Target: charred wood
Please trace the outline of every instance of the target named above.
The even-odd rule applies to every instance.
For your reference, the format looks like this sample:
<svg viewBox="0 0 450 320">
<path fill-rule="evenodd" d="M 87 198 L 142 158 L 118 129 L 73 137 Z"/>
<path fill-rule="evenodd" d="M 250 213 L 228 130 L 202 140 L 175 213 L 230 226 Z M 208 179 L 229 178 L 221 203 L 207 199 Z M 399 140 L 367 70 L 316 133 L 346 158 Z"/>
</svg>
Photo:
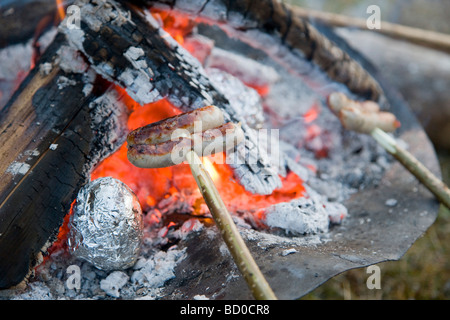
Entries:
<svg viewBox="0 0 450 320">
<path fill-rule="evenodd" d="M 353 59 L 344 51 L 317 30 L 314 26 L 298 15 L 288 6 L 281 2 L 272 0 L 265 0 L 256 2 L 251 0 L 239 1 L 210 0 L 200 1 L 179 1 L 175 0 L 167 1 L 138 0 L 134 2 L 157 7 L 164 7 L 183 12 L 203 20 L 209 20 L 219 24 L 219 26 L 236 35 L 243 41 L 254 44 L 254 39 L 262 36 L 258 32 L 269 41 L 263 41 L 259 48 L 280 61 L 290 59 L 289 56 L 315 64 L 324 72 L 329 79 L 344 84 L 350 91 L 367 99 L 378 100 L 382 95 L 382 91 L 378 83 L 357 61 Z M 296 72 L 301 73 L 306 72 L 301 65 Z"/>
<path fill-rule="evenodd" d="M 112 119 L 116 116 L 115 112 L 101 112 L 106 103 L 108 109 L 119 110 L 117 99 L 107 98 L 108 91 L 103 95 L 105 89 L 93 90 L 93 78 L 95 74 L 90 71 L 87 65 L 79 61 L 85 67 L 72 72 L 60 54 L 66 43 L 64 35 L 60 34 L 55 39 L 41 59 L 39 64 L 32 70 L 0 114 L 0 153 L 2 158 L 0 192 L 0 288 L 7 288 L 18 284 L 32 272 L 32 268 L 37 264 L 48 246 L 55 238 L 62 223 L 79 188 L 88 181 L 91 168 L 107 153 L 116 147 L 116 142 L 106 141 L 91 125 L 102 122 L 105 131 L 114 130 L 118 121 Z"/>
<path fill-rule="evenodd" d="M 84 53 L 94 69 L 105 78 L 125 88 L 132 98 L 140 104 L 150 103 L 166 97 L 176 106 L 185 111 L 212 104 L 216 105 L 223 110 L 227 121 L 241 122 L 247 140 L 236 150 L 235 155 L 239 160 L 231 164 L 238 179 L 248 191 L 261 194 L 269 194 L 282 184 L 275 168 L 271 165 L 270 161 L 260 150 L 255 139 L 256 135 L 241 116 L 232 107 L 227 98 L 214 87 L 199 62 L 194 58 L 164 31 L 149 13 L 133 6 L 127 7 L 115 1 L 102 2 L 92 1 L 80 1 L 75 3 L 81 7 L 81 29 L 73 29 L 65 27 L 64 20 L 60 28 L 67 36 L 73 47 Z M 248 158 L 254 159 L 252 166 L 248 165 Z"/>
</svg>

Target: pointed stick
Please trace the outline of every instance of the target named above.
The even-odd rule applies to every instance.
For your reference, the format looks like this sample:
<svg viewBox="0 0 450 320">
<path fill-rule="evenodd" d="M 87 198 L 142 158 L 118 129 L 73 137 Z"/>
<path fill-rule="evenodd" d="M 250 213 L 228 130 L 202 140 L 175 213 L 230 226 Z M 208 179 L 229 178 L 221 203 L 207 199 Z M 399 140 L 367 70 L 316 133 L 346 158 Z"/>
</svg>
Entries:
<svg viewBox="0 0 450 320">
<path fill-rule="evenodd" d="M 395 39 L 403 40 L 408 42 L 444 52 L 450 53 L 450 35 L 443 33 L 417 28 L 392 23 L 382 20 L 380 29 L 368 29 L 366 19 L 358 18 L 339 14 L 320 11 L 305 8 L 297 6 L 290 6 L 296 16 L 301 17 L 310 21 L 315 21 L 327 24 L 331 26 L 340 27 L 356 28 L 362 30 L 367 30 L 385 35 Z"/>
<path fill-rule="evenodd" d="M 450 209 L 450 189 L 428 169 L 411 154 L 406 150 L 399 146 L 395 140 L 385 132 L 379 128 L 375 128 L 370 134 L 384 149 L 392 155 L 424 185 L 433 193 L 440 202 Z"/>
<path fill-rule="evenodd" d="M 365 134 L 370 134 L 385 150 L 393 156 L 425 186 L 432 192 L 441 203 L 450 208 L 450 189 L 428 169 L 409 152 L 397 144 L 395 139 L 384 131 L 394 131 L 400 124 L 394 115 L 390 113 L 381 111 L 379 107 L 375 102 L 369 101 L 355 101 L 350 99 L 342 93 L 334 92 L 328 98 L 328 104 L 330 108 L 339 118 L 341 122 L 346 129 Z"/>
<path fill-rule="evenodd" d="M 190 166 L 193 175 L 211 213 L 233 258 L 247 283 L 255 299 L 262 300 L 276 300 L 276 297 L 250 253 L 222 199 L 215 186 L 209 174 L 196 153 L 191 150 L 186 154 L 186 159 Z"/>
</svg>

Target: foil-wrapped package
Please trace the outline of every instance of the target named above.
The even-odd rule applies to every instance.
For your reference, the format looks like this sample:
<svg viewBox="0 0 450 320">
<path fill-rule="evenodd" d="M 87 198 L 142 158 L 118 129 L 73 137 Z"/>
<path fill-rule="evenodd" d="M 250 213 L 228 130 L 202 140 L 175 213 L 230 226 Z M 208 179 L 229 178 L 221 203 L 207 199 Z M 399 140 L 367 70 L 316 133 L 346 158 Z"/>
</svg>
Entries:
<svg viewBox="0 0 450 320">
<path fill-rule="evenodd" d="M 131 189 L 119 180 L 109 177 L 97 179 L 87 184 L 79 191 L 69 225 L 68 247 L 72 254 L 91 263 L 96 267 L 105 271 L 126 269 L 134 265 L 138 256 L 143 236 L 143 230 L 142 211 L 138 199 Z"/>
</svg>

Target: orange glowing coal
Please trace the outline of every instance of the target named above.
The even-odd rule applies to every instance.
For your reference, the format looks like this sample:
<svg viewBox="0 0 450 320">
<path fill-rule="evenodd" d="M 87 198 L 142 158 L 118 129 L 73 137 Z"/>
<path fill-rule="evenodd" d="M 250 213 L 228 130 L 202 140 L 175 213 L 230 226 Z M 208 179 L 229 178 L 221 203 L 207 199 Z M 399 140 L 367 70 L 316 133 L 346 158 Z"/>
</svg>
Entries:
<svg viewBox="0 0 450 320">
<path fill-rule="evenodd" d="M 177 193 L 194 194 L 203 202 L 188 164 L 180 164 L 169 168 L 145 169 L 136 167 L 128 161 L 126 142 L 119 150 L 100 163 L 91 174 L 92 180 L 102 177 L 111 176 L 127 184 L 135 193 L 139 199 L 144 212 L 155 206 L 162 200 Z M 225 203 L 231 212 L 246 212 L 256 213 L 261 209 L 273 204 L 294 199 L 303 196 L 304 190 L 301 179 L 293 173 L 289 173 L 283 180 L 283 186 L 268 196 L 253 194 L 247 191 L 235 179 L 231 168 L 226 164 L 218 164 L 213 161 L 215 156 L 224 156 L 219 154 L 209 157 L 204 157 L 203 162 L 217 187 Z M 128 127 L 130 131 L 142 126 L 182 113 L 165 99 L 143 106 L 136 105 L 123 89 L 118 88 L 121 98 L 133 110 L 128 120 Z"/>
<path fill-rule="evenodd" d="M 178 15 L 174 15 L 167 11 L 152 8 L 151 14 L 163 27 L 171 36 L 174 39 L 181 45 L 183 45 L 185 36 L 192 32 L 192 31 L 195 26 L 195 24 L 191 18 L 180 14 Z"/>
<path fill-rule="evenodd" d="M 143 169 L 135 167 L 127 160 L 127 147 L 125 143 L 119 150 L 96 167 L 91 176 L 92 180 L 102 177 L 109 176 L 119 179 L 130 187 L 136 194 L 139 199 L 144 211 L 156 206 L 161 200 L 179 192 L 197 195 L 201 202 L 202 199 L 188 164 L 180 164 L 169 168 L 153 169 Z M 235 180 L 232 169 L 222 161 L 213 162 L 215 157 L 224 157 L 223 153 L 203 158 L 203 162 L 217 187 L 225 203 L 231 212 L 250 212 L 261 216 L 263 209 L 272 204 L 291 200 L 303 196 L 305 191 L 301 179 L 293 173 L 289 173 L 286 177 L 282 178 L 283 186 L 269 195 L 259 195 L 248 192 Z M 116 87 L 121 96 L 122 100 L 132 112 L 128 120 L 128 127 L 130 131 L 140 127 L 181 113 L 182 112 L 165 100 L 143 106 L 138 105 L 122 88 Z M 184 37 L 193 31 L 195 24 L 189 17 L 170 12 L 152 9 L 152 15 L 163 27 L 168 33 L 182 45 Z M 260 95 L 267 93 L 268 88 L 259 88 Z"/>
<path fill-rule="evenodd" d="M 59 20 L 61 21 L 65 18 L 64 1 L 62 0 L 56 0 L 56 6 Z"/>
<path fill-rule="evenodd" d="M 204 203 L 188 164 L 181 164 L 167 168 L 149 169 L 144 169 L 136 167 L 128 161 L 126 141 L 119 149 L 96 166 L 91 174 L 91 180 L 109 176 L 118 179 L 130 187 L 138 197 L 144 213 L 157 207 L 160 201 L 181 193 L 196 197 L 196 207 L 201 207 L 200 203 Z M 210 174 L 223 200 L 230 212 L 235 213 L 252 213 L 260 227 L 264 227 L 263 221 L 265 208 L 276 203 L 284 202 L 304 196 L 305 191 L 302 180 L 292 172 L 288 173 L 286 177 L 282 177 L 282 187 L 276 190 L 270 195 L 259 195 L 248 192 L 235 178 L 232 169 L 223 161 L 225 154 L 217 154 L 212 156 L 202 158 L 203 163 Z M 130 132 L 137 128 L 181 113 L 182 112 L 165 99 L 157 102 L 141 106 L 130 97 L 123 88 L 116 86 L 115 90 L 119 93 L 119 100 L 127 106 L 130 112 L 128 120 L 128 128 Z M 180 17 L 161 11 L 152 11 L 153 16 L 161 23 L 169 34 L 182 45 L 185 36 L 191 32 L 194 26 L 193 22 L 188 18 Z M 68 214 L 58 236 L 58 240 L 51 249 L 52 252 L 63 245 L 67 236 L 68 229 L 67 225 L 70 214 Z M 319 112 L 314 108 L 305 116 L 306 122 L 312 122 Z M 152 210 L 153 214 L 147 221 L 154 218 L 156 222 L 161 221 L 162 216 L 158 217 L 158 210 Z M 56 0 L 61 18 L 64 13 L 61 0 Z M 267 94 L 268 88 L 255 88 L 262 95 Z M 222 157 L 222 161 L 216 160 Z"/>
</svg>

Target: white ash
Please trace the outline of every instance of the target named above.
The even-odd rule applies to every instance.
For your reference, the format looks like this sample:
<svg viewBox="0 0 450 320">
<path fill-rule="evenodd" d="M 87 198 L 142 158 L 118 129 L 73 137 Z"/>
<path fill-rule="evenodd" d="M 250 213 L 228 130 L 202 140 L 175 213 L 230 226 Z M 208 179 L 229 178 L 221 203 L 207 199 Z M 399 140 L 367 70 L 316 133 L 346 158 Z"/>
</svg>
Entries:
<svg viewBox="0 0 450 320">
<path fill-rule="evenodd" d="M 290 248 L 290 249 L 283 250 L 281 254 L 283 256 L 285 256 L 299 252 L 294 248 Z"/>
<path fill-rule="evenodd" d="M 89 68 L 83 75 L 83 79 L 82 80 L 85 85 L 84 86 L 82 91 L 85 96 L 87 97 L 92 91 L 94 87 L 94 84 L 93 84 L 97 76 L 97 74 L 93 69 Z"/>
<path fill-rule="evenodd" d="M 135 265 L 129 269 L 121 271 L 115 270 L 109 272 L 98 269 L 88 262 L 76 258 L 62 248 L 52 253 L 44 263 L 35 269 L 35 275 L 31 277 L 26 287 L 3 294 L 0 299 L 35 300 L 97 300 L 126 299 L 159 299 L 165 296 L 164 289 L 165 283 L 175 276 L 174 270 L 178 263 L 186 257 L 185 249 L 179 249 L 174 245 L 166 251 L 161 250 L 159 246 L 150 241 L 142 244 L 141 252 Z M 70 274 L 69 267 L 74 265 L 79 267 L 80 284 L 79 288 L 71 286 L 69 280 Z M 146 226 L 148 233 L 152 233 L 152 227 Z"/>
<path fill-rule="evenodd" d="M 6 104 L 16 89 L 17 85 L 23 80 L 30 70 L 31 64 L 31 59 L 33 52 L 32 42 L 31 40 L 23 44 L 17 44 L 8 46 L 0 50 L 0 108 Z"/>
<path fill-rule="evenodd" d="M 248 85 L 259 87 L 263 87 L 271 85 L 280 79 L 280 75 L 271 67 L 263 64 L 239 54 L 235 53 L 215 47 L 212 50 L 206 61 L 205 68 L 213 68 L 222 70 L 232 75 Z"/>
<path fill-rule="evenodd" d="M 398 200 L 393 198 L 386 200 L 385 205 L 389 207 L 394 207 L 398 204 Z"/>
<path fill-rule="evenodd" d="M 12 174 L 13 176 L 18 175 L 24 175 L 29 171 L 31 167 L 29 164 L 20 162 L 13 162 L 6 170 L 6 172 Z"/>
<path fill-rule="evenodd" d="M 197 219 L 193 218 L 184 222 L 181 227 L 173 232 L 173 236 L 179 239 L 183 240 L 187 238 L 191 233 L 193 230 L 193 232 L 197 232 L 201 231 L 204 227 L 204 225 Z"/>
<path fill-rule="evenodd" d="M 325 202 L 324 206 L 326 211 L 328 215 L 329 221 L 333 224 L 340 224 L 348 215 L 348 211 L 346 207 L 342 204 L 338 202 Z"/>
<path fill-rule="evenodd" d="M 324 233 L 328 231 L 329 222 L 327 212 L 321 203 L 317 203 L 311 199 L 301 198 L 284 203 L 277 204 L 269 207 L 266 210 L 266 216 L 265 223 L 270 227 L 284 230 L 289 235 L 298 235 Z"/>
<path fill-rule="evenodd" d="M 53 66 L 51 63 L 47 62 L 46 62 L 39 65 L 39 70 L 40 74 L 44 76 L 49 75 L 53 68 Z"/>
<path fill-rule="evenodd" d="M 59 90 L 61 90 L 69 86 L 74 86 L 78 83 L 76 81 L 68 78 L 64 76 L 60 76 L 57 81 L 57 83 L 56 83 Z"/>
<path fill-rule="evenodd" d="M 26 42 L 7 46 L 4 48 L 0 49 L 0 80 L 7 82 L 15 82 L 19 80 L 18 75 L 22 73 L 25 76 L 28 72 L 30 70 L 33 52 L 35 50 L 33 46 L 34 39 L 31 39 Z M 39 46 L 39 50 L 38 55 L 42 54 L 47 48 L 53 39 L 56 33 L 56 28 L 52 28 L 43 34 L 36 42 Z M 2 93 L 4 96 L 7 92 L 2 89 Z"/>
<path fill-rule="evenodd" d="M 30 42 L 7 46 L 7 47 L 0 50 L 0 79 L 4 81 L 7 80 L 15 80 L 18 72 L 31 69 L 30 68 L 32 52 L 33 51 L 31 41 Z"/>
<path fill-rule="evenodd" d="M 136 66 L 136 68 L 143 68 L 147 67 L 145 60 L 143 60 L 139 61 L 138 59 L 143 56 L 145 55 L 143 49 L 135 47 L 130 47 L 124 54 L 124 55 L 132 64 Z M 145 63 L 145 65 L 141 64 L 144 63 Z"/>
<path fill-rule="evenodd" d="M 147 103 L 151 103 L 156 101 L 162 99 L 162 97 L 158 90 L 154 87 L 150 80 L 150 75 L 140 70 L 132 69 L 127 69 L 118 76 L 118 80 L 122 82 L 125 86 L 127 93 L 137 102 L 142 105 Z M 101 73 L 104 73 L 98 68 L 96 69 Z"/>
<path fill-rule="evenodd" d="M 57 52 L 58 57 L 55 62 L 58 63 L 60 68 L 64 71 L 68 73 L 85 73 L 89 67 L 82 57 L 79 51 L 76 50 L 70 46 L 62 45 Z"/>
<path fill-rule="evenodd" d="M 153 288 L 162 287 L 165 282 L 175 277 L 174 268 L 175 263 L 184 258 L 185 250 L 170 250 L 166 252 L 160 251 L 153 256 L 147 259 L 143 258 L 137 261 L 137 262 L 133 268 L 134 271 L 131 277 L 131 282 L 139 286 L 145 286 Z"/>
<path fill-rule="evenodd" d="M 129 281 L 129 277 L 125 272 L 119 271 L 113 271 L 113 272 L 109 274 L 106 278 L 100 281 L 100 288 L 107 294 L 115 298 L 119 298 L 120 294 L 119 290 Z"/>
<path fill-rule="evenodd" d="M 35 149 L 31 150 L 28 150 L 23 153 L 24 155 L 32 157 L 36 157 L 40 155 L 40 154 L 39 150 Z"/>
<path fill-rule="evenodd" d="M 252 229 L 240 229 L 240 232 L 244 240 L 258 244 L 256 245 L 264 250 L 275 247 L 289 249 L 293 247 L 315 247 L 325 243 L 331 241 L 329 233 L 313 234 L 309 235 L 297 236 L 287 236 L 283 231 L 283 234 L 279 234 L 266 232 L 262 232 Z"/>
<path fill-rule="evenodd" d="M 207 68 L 206 71 L 210 80 L 217 90 L 225 96 L 229 102 L 231 107 L 242 117 L 251 128 L 256 129 L 261 129 L 265 121 L 261 97 L 259 95 L 255 90 L 247 86 L 234 76 L 228 73 L 215 68 Z"/>
</svg>

